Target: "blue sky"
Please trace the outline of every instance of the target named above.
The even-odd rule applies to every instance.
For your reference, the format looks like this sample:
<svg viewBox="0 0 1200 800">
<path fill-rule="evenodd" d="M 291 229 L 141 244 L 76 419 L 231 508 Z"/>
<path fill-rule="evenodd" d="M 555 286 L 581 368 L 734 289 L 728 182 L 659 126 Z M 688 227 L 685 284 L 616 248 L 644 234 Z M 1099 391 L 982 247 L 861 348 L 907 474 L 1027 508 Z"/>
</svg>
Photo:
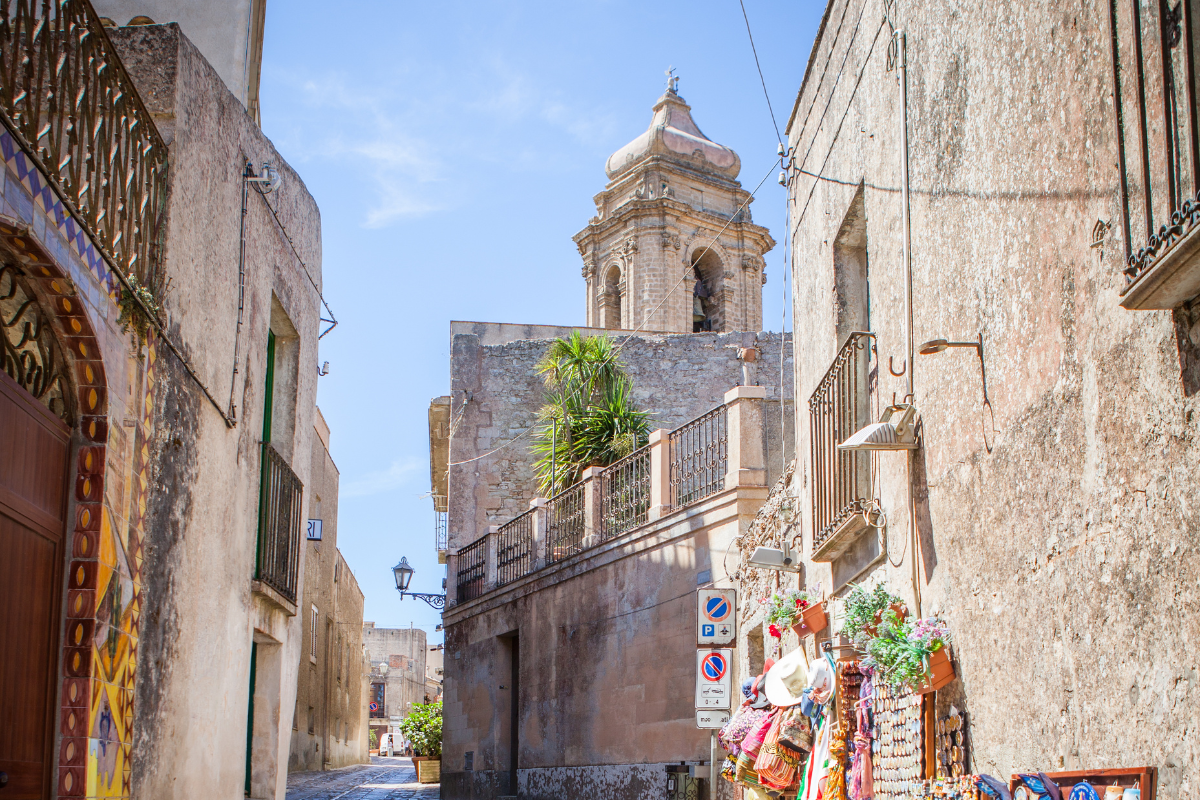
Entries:
<svg viewBox="0 0 1200 800">
<path fill-rule="evenodd" d="M 742 158 L 741 182 L 750 190 L 770 172 L 752 207 L 754 219 L 782 240 L 785 199 L 772 169 L 777 145 L 738 2 L 650 3 L 604 0 L 556 2 L 320 2 L 288 0 L 268 4 L 262 75 L 262 126 L 317 200 L 322 212 L 324 294 L 341 324 L 320 343 L 331 374 L 320 379 L 318 402 L 332 429 L 331 450 L 341 474 L 339 545 L 366 595 L 365 618 L 383 626 L 424 626 L 434 643 L 439 614 L 413 599 L 398 600 L 389 568 L 405 555 L 416 569 L 412 590 L 440 593 L 444 568 L 436 563 L 428 470 L 427 409 L 431 398 L 448 393 L 449 320 L 456 319 L 571 325 L 584 323 L 582 264 L 571 238 L 595 212 L 592 196 L 604 187 L 607 155 L 646 129 L 668 65 L 676 67 L 681 91 L 705 135 L 736 150 Z M 786 125 L 824 5 L 816 0 L 789 3 L 745 0 L 778 126 Z M 766 328 L 782 327 L 783 247 L 769 253 L 763 306 Z"/>
</svg>

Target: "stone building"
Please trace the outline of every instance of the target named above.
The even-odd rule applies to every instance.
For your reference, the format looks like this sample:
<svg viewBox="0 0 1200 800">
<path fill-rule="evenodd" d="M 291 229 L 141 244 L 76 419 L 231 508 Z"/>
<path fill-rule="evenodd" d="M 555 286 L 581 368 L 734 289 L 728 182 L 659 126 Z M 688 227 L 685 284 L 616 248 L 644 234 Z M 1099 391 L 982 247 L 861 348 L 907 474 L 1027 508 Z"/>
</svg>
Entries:
<svg viewBox="0 0 1200 800">
<path fill-rule="evenodd" d="M 1007 778 L 1016 771 L 1156 767 L 1159 797 L 1186 797 L 1200 786 L 1200 744 L 1195 727 L 1200 558 L 1197 431 L 1196 238 L 1197 147 L 1194 98 L 1192 5 L 1171 20 L 1159 19 L 1166 6 L 1126 2 L 976 4 L 947 13 L 944 3 L 831 0 L 787 125 L 794 275 L 795 362 L 797 454 L 789 511 L 743 549 L 789 538 L 804 560 L 801 583 L 822 586 L 837 616 L 849 582 L 885 583 L 922 616 L 940 615 L 951 626 L 957 681 L 937 693 L 937 714 L 954 705 L 968 715 L 968 770 Z M 919 414 L 919 447 L 906 452 L 838 452 L 835 445 L 909 395 Z M 738 582 L 749 599 L 797 579 L 742 566 Z M 761 659 L 762 631 L 747 612 L 740 649 Z M 823 411 L 838 402 L 842 424 Z"/>
<path fill-rule="evenodd" d="M 266 0 L 208 0 L 204 2 L 190 2 L 186 0 L 97 0 L 92 4 L 105 23 L 119 26 L 132 25 L 178 23 L 183 33 L 197 48 L 232 93 L 245 107 L 257 124 L 260 117 L 259 92 L 266 6 Z"/>
<path fill-rule="evenodd" d="M 650 128 L 609 157 L 606 167 L 609 184 L 595 198 L 598 213 L 574 239 L 583 258 L 588 326 L 609 329 L 647 330 L 671 333 L 757 331 L 762 327 L 762 284 L 766 281 L 763 255 L 775 245 L 766 228 L 751 223 L 750 195 L 737 180 L 741 161 L 734 151 L 707 138 L 692 119 L 690 108 L 677 93 L 675 78 L 654 106 Z"/>
<path fill-rule="evenodd" d="M 0 302 L 5 340 L 0 409 L 0 610 L 7 622 L 0 707 L 19 710 L 6 716 L 0 763 L 12 797 L 221 798 L 282 798 L 301 637 L 303 551 L 299 538 L 308 500 L 322 278 L 319 211 L 312 197 L 202 55 L 174 24 L 103 29 L 86 2 L 31 4 L 1 31 L 4 58 L 28 58 L 46 80 L 36 85 L 20 83 L 32 72 L 6 68 L 3 101 Z M 122 304 L 146 325 L 146 342 L 122 327 Z M 249 181 L 246 159 L 272 165 L 265 181 Z M 72 96 L 74 126 L 47 99 Z M 89 76 L 82 84 L 61 83 L 76 75 Z"/>
<path fill-rule="evenodd" d="M 756 331 L 761 326 L 762 256 L 774 243 L 767 231 L 749 222 L 749 195 L 737 184 L 738 155 L 704 137 L 672 85 L 656 105 L 651 129 L 608 160 L 609 186 L 596 198 L 599 214 L 576 239 L 585 260 L 587 328 L 455 321 L 451 325 L 450 394 L 430 403 L 430 462 L 440 556 L 448 565 L 445 650 L 442 790 L 444 798 L 661 797 L 666 789 L 666 764 L 708 764 L 709 733 L 696 727 L 693 684 L 696 667 L 696 589 L 730 582 L 725 567 L 737 564 L 735 540 L 743 533 L 793 452 L 791 336 Z M 615 337 L 637 406 L 651 414 L 650 444 L 607 468 L 589 467 L 580 482 L 549 498 L 539 497 L 528 436 L 545 401 L 545 385 L 534 369 L 554 339 L 575 334 Z"/>
<path fill-rule="evenodd" d="M 330 769 L 368 761 L 367 730 L 363 713 L 367 703 L 362 640 L 364 595 L 338 547 L 338 526 L 337 521 L 339 473 L 329 453 L 330 430 L 318 407 L 316 411 L 309 490 L 310 496 L 304 579 L 304 639 L 300 653 L 288 770 L 295 771 Z"/>
<path fill-rule="evenodd" d="M 419 628 L 377 628 L 373 622 L 364 622 L 362 628 L 363 644 L 370 658 L 369 700 L 378 706 L 369 712 L 369 725 L 377 734 L 390 731 L 398 732 L 397 726 L 412 709 L 414 705 L 426 702 L 426 667 L 427 639 L 425 631 Z"/>
</svg>

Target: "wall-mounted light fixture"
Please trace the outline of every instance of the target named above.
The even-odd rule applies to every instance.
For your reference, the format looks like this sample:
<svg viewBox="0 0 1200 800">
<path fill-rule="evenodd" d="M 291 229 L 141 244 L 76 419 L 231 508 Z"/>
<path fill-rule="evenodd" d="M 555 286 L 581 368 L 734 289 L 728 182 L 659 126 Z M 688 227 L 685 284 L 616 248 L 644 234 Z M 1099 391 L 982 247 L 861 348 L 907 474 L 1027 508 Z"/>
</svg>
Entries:
<svg viewBox="0 0 1200 800">
<path fill-rule="evenodd" d="M 788 542 L 785 538 L 781 549 L 760 546 L 755 549 L 749 560 L 751 566 L 779 571 L 794 572 L 800 572 Z"/>
<path fill-rule="evenodd" d="M 838 445 L 839 450 L 871 451 L 902 450 L 915 449 L 918 445 L 915 423 L 918 411 L 911 403 L 900 403 L 886 407 L 879 422 L 867 425 Z M 893 422 L 892 418 L 899 411 L 899 419 Z"/>
<path fill-rule="evenodd" d="M 919 346 L 918 351 L 921 355 L 931 355 L 940 353 L 951 348 L 970 348 L 975 349 L 980 362 L 983 397 L 985 405 L 990 406 L 986 382 L 986 373 L 982 341 L 982 336 L 979 341 L 950 341 L 944 338 L 932 339 L 923 343 Z"/>
<path fill-rule="evenodd" d="M 255 175 L 252 163 L 247 161 L 244 178 L 248 183 L 253 184 L 256 190 L 263 194 L 269 194 L 278 189 L 282 181 L 280 173 L 265 161 L 259 173 Z"/>
</svg>

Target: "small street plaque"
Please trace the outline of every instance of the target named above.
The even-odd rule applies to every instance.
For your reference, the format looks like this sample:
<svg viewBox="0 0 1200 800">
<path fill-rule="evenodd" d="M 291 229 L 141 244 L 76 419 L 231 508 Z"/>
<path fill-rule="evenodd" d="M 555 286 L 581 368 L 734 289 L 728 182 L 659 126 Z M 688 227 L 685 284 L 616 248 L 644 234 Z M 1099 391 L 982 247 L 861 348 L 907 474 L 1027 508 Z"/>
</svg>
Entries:
<svg viewBox="0 0 1200 800">
<path fill-rule="evenodd" d="M 706 710 L 698 709 L 696 712 L 696 724 L 699 729 L 720 729 L 730 720 L 730 712 L 723 710 Z"/>
</svg>

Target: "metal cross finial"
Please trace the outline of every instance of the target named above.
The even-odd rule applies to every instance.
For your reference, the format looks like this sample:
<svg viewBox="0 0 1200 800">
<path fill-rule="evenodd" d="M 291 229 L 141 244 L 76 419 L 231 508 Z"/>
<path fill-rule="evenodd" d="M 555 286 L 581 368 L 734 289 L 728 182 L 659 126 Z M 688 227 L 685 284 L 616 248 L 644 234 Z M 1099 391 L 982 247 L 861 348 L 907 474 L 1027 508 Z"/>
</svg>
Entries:
<svg viewBox="0 0 1200 800">
<path fill-rule="evenodd" d="M 671 92 L 677 92 L 679 78 L 674 75 L 675 71 L 675 67 L 671 66 L 665 72 L 668 78 L 667 85 L 667 90 Z"/>
</svg>

